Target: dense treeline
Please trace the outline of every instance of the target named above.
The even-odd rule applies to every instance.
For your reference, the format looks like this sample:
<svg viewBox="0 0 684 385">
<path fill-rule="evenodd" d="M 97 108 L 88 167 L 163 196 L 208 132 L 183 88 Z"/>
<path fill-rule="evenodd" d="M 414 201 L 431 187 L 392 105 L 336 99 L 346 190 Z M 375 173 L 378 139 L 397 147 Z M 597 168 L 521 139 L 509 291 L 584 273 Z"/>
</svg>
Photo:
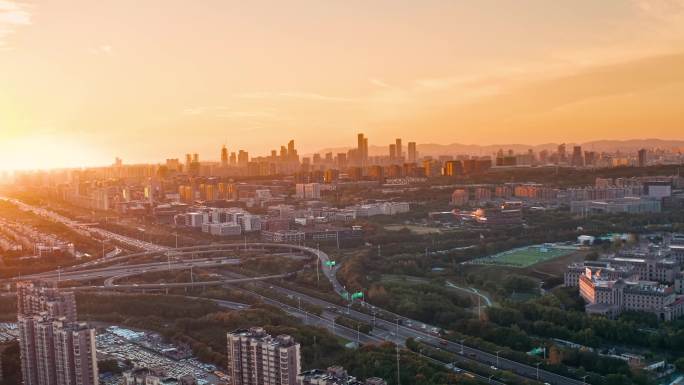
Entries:
<svg viewBox="0 0 684 385">
<path fill-rule="evenodd" d="M 15 320 L 16 316 L 17 306 L 16 297 L 12 296 L 0 296 L 0 321 L 8 321 Z"/>
<path fill-rule="evenodd" d="M 379 345 L 366 345 L 357 350 L 350 350 L 339 358 L 338 363 L 346 368 L 350 373 L 358 378 L 379 377 L 385 379 L 389 385 L 397 385 L 397 380 L 396 350 L 394 345 L 387 343 Z M 449 373 L 443 366 L 433 364 L 421 359 L 416 354 L 401 349 L 400 354 L 400 379 L 402 384 L 428 385 L 439 384 L 453 384 L 472 385 L 480 383 L 469 378 Z"/>
<path fill-rule="evenodd" d="M 515 324 L 531 335 L 569 340 L 589 347 L 599 347 L 607 344 L 615 344 L 650 348 L 654 350 L 667 351 L 673 354 L 684 354 L 684 329 L 664 325 L 656 331 L 650 329 L 646 329 L 647 325 L 635 321 L 635 317 L 629 314 L 617 320 L 612 320 L 602 317 L 587 316 L 584 312 L 567 310 L 559 307 L 549 306 L 539 301 L 531 301 L 517 304 L 512 307 L 488 309 L 488 314 L 491 321 L 499 325 L 507 326 Z"/>
<path fill-rule="evenodd" d="M 447 327 L 459 320 L 471 317 L 471 313 L 464 308 L 472 307 L 472 299 L 467 296 L 456 295 L 442 285 L 425 283 L 414 284 L 402 282 L 390 282 L 386 283 L 373 285 L 368 291 L 369 300 L 375 305 L 405 316 L 428 323 Z"/>
<path fill-rule="evenodd" d="M 0 370 L 3 370 L 0 374 L 0 385 L 16 385 L 21 383 L 21 372 L 20 351 L 18 342 L 13 342 L 6 345 L 0 345 Z"/>
</svg>

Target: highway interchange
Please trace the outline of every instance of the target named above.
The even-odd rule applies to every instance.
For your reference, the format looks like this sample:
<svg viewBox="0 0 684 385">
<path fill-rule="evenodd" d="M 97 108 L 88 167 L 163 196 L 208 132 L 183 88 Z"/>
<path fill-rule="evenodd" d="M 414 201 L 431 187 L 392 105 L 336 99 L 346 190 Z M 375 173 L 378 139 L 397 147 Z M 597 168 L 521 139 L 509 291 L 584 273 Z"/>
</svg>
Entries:
<svg viewBox="0 0 684 385">
<path fill-rule="evenodd" d="M 239 249 L 264 253 L 302 253 L 317 259 L 322 273 L 331 284 L 335 292 L 346 299 L 347 289 L 337 280 L 336 273 L 340 265 L 329 266 L 330 256 L 319 249 L 296 245 L 263 243 L 239 243 L 217 244 L 178 248 L 171 248 L 150 243 L 82 224 L 48 210 L 31 206 L 19 201 L 11 200 L 21 208 L 83 231 L 97 234 L 104 239 L 115 239 L 122 244 L 144 252 L 129 254 L 111 253 L 106 257 L 55 271 L 27 276 L 22 279 L 86 281 L 104 279 L 103 285 L 85 286 L 80 289 L 95 290 L 110 290 L 133 289 L 144 290 L 231 284 L 249 282 L 305 303 L 326 309 L 321 317 L 251 290 L 262 302 L 278 307 L 310 324 L 325 327 L 340 337 L 363 344 L 388 341 L 403 346 L 409 337 L 437 349 L 454 353 L 460 362 L 471 361 L 486 365 L 498 370 L 507 370 L 523 377 L 554 385 L 582 385 L 583 382 L 511 360 L 468 346 L 441 338 L 437 328 L 362 302 L 363 313 L 348 306 L 342 306 L 305 294 L 270 284 L 266 284 L 259 281 L 284 277 L 284 274 L 261 277 L 247 277 L 232 273 L 224 273 L 225 277 L 207 282 L 136 284 L 117 285 L 115 281 L 122 278 L 152 272 L 237 265 L 241 260 L 234 256 Z M 335 314 L 343 314 L 347 317 L 374 326 L 370 335 L 334 323 Z M 215 300 L 220 307 L 240 309 L 248 305 Z M 167 261 L 130 263 L 145 257 L 156 257 Z M 498 383 L 494 380 L 472 373 L 467 373 L 490 383 Z M 436 361 L 458 372 L 463 371 L 452 364 Z M 216 258 L 203 258 L 201 255 L 229 255 Z"/>
</svg>

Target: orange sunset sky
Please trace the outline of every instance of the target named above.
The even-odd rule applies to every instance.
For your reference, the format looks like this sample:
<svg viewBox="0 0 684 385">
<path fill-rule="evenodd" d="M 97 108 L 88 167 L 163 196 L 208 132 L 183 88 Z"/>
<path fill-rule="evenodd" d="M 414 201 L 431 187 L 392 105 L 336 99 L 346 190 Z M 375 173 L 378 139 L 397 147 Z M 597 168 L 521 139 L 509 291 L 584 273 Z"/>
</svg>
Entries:
<svg viewBox="0 0 684 385">
<path fill-rule="evenodd" d="M 256 156 L 295 138 L 301 154 L 327 147 L 352 146 L 357 132 L 366 132 L 372 145 L 383 145 L 397 137 L 420 143 L 538 143 L 655 137 L 684 140 L 684 0 L 486 0 L 470 1 L 346 0 L 275 1 L 77 0 L 56 1 L 0 0 L 0 169 L 54 167 L 108 164 L 118 155 L 126 162 L 158 161 L 198 151 L 202 159 L 217 159 L 220 146 L 225 143 L 231 152 L 241 147 Z"/>
</svg>

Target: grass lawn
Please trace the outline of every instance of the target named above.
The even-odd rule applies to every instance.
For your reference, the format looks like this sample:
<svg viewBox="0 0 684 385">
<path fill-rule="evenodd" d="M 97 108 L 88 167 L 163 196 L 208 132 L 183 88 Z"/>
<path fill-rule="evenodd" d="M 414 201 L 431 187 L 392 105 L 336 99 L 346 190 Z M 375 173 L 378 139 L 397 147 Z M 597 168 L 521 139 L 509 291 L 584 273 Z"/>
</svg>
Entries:
<svg viewBox="0 0 684 385">
<path fill-rule="evenodd" d="M 469 262 L 471 264 L 508 266 L 522 268 L 534 265 L 538 263 L 575 253 L 577 249 L 565 246 L 561 247 L 546 245 L 535 245 L 511 250 L 485 257 L 479 258 Z"/>
</svg>

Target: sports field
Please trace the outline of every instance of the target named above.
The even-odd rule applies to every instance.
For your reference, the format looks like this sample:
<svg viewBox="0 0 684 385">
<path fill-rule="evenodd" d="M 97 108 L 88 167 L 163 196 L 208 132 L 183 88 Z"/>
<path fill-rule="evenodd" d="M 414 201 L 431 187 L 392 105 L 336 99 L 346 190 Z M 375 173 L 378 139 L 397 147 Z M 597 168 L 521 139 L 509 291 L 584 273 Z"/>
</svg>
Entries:
<svg viewBox="0 0 684 385">
<path fill-rule="evenodd" d="M 468 262 L 470 264 L 507 266 L 523 268 L 545 261 L 564 256 L 575 252 L 578 249 L 574 246 L 546 244 L 540 245 L 528 246 L 510 250 L 489 256 L 476 259 Z"/>
</svg>

